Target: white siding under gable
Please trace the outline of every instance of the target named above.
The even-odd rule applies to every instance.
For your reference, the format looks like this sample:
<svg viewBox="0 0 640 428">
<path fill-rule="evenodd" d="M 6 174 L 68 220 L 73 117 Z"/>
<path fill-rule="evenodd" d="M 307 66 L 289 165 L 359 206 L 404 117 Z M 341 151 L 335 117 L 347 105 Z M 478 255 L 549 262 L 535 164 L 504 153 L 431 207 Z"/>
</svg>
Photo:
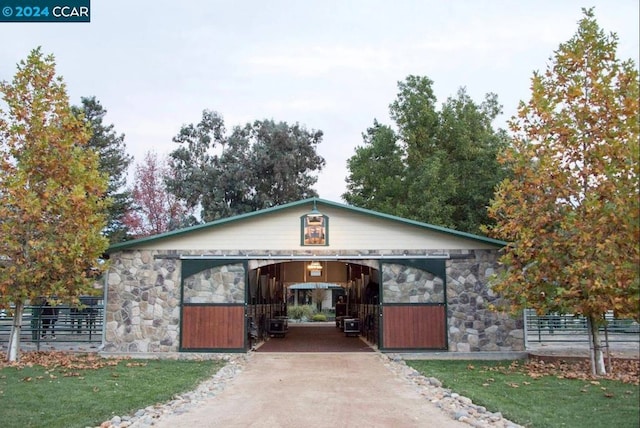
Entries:
<svg viewBox="0 0 640 428">
<path fill-rule="evenodd" d="M 134 247 L 141 249 L 168 250 L 240 250 L 256 252 L 290 250 L 327 251 L 360 250 L 364 249 L 381 250 L 452 250 L 495 249 L 495 245 L 449 233 L 437 231 L 403 222 L 318 203 L 317 208 L 321 213 L 329 217 L 328 226 L 328 246 L 301 246 L 300 217 L 310 212 L 313 207 L 297 206 L 265 213 L 194 230 L 188 233 L 171 235 L 166 238 L 142 242 Z"/>
</svg>

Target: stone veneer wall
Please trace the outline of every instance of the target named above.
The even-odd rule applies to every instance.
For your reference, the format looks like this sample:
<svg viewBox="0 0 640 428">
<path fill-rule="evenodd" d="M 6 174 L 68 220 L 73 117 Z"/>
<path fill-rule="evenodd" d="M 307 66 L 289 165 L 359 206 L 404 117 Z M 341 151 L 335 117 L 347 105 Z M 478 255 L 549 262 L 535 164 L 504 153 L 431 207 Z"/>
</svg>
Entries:
<svg viewBox="0 0 640 428">
<path fill-rule="evenodd" d="M 445 303 L 445 297 L 443 279 L 423 270 L 403 265 L 384 263 L 382 275 L 383 281 L 382 283 L 383 303 Z"/>
<path fill-rule="evenodd" d="M 181 260 L 173 258 L 154 258 L 158 255 L 167 255 L 167 252 L 131 250 L 119 252 L 111 255 L 111 263 L 107 280 L 107 295 L 105 315 L 105 342 L 103 350 L 107 352 L 122 352 L 126 353 L 145 352 L 174 352 L 179 350 L 180 303 L 180 284 Z"/>
<path fill-rule="evenodd" d="M 488 284 L 489 277 L 495 272 L 498 252 L 489 250 L 477 250 L 473 251 L 451 251 L 451 259 L 446 261 L 446 270 L 447 280 L 446 293 L 448 336 L 448 351 L 459 352 L 490 351 L 524 351 L 524 333 L 522 320 L 517 320 L 505 314 L 497 313 L 489 309 L 490 305 L 498 303 L 499 297 L 493 293 Z M 422 270 L 403 265 L 385 263 L 383 267 L 383 303 L 416 304 L 445 303 L 445 297 L 442 279 Z"/>
<path fill-rule="evenodd" d="M 522 319 L 514 319 L 507 314 L 499 313 L 490 310 L 490 305 L 499 303 L 499 297 L 495 295 L 488 285 L 488 280 L 494 273 L 497 265 L 498 251 L 482 250 L 466 252 L 451 252 L 452 259 L 447 261 L 447 306 L 449 351 L 465 352 L 482 351 L 521 351 L 525 350 L 524 339 L 524 327 Z"/>
<path fill-rule="evenodd" d="M 184 294 L 183 298 L 185 303 L 230 303 L 243 304 L 245 301 L 245 272 L 243 264 L 233 264 L 229 265 L 224 265 L 204 270 L 195 274 L 190 276 L 184 280 Z"/>
<path fill-rule="evenodd" d="M 121 251 L 112 255 L 107 282 L 107 298 L 105 316 L 105 352 L 175 352 L 179 350 L 181 261 L 177 257 L 178 253 L 162 251 Z M 190 276 L 185 282 L 185 300 L 189 303 L 243 303 L 245 294 L 244 269 L 243 264 L 233 264 L 207 269 Z"/>
<path fill-rule="evenodd" d="M 178 254 L 200 254 L 196 252 L 125 250 L 111 255 L 111 262 L 107 282 L 107 296 L 105 316 L 105 338 L 104 351 L 129 353 L 142 352 L 175 352 L 179 350 L 181 260 L 177 259 Z M 449 350 L 456 352 L 489 351 L 524 351 L 524 334 L 522 321 L 491 311 L 488 306 L 499 299 L 487 286 L 488 278 L 494 273 L 498 252 L 489 250 L 451 251 L 452 259 L 447 261 L 447 287 L 446 294 Z M 383 284 L 389 280 L 390 302 L 407 300 L 416 303 L 442 301 L 441 293 L 442 281 L 428 273 L 402 267 L 394 273 L 394 268 L 384 274 Z M 201 274 L 202 278 L 218 275 L 224 279 L 227 294 L 218 295 L 215 299 L 231 298 L 235 302 L 241 287 L 244 294 L 244 281 L 238 281 L 244 269 L 224 269 Z M 393 251 L 362 250 L 354 254 L 397 254 Z M 215 251 L 217 255 L 234 255 L 238 252 Z M 285 254 L 308 255 L 307 250 Z M 216 282 L 204 281 L 210 288 Z M 364 264 L 371 264 L 366 260 L 357 260 Z M 254 267 L 257 262 L 250 262 L 250 268 Z M 345 253 L 343 258 L 348 259 L 350 255 Z"/>
</svg>

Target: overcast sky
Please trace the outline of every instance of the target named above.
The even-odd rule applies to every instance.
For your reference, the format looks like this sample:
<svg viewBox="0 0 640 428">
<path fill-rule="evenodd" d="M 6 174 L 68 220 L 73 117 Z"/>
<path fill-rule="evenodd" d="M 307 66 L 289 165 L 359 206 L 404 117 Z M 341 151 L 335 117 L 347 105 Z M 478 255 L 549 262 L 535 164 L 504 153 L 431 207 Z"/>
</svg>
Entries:
<svg viewBox="0 0 640 428">
<path fill-rule="evenodd" d="M 376 120 L 391 125 L 387 108 L 397 95 L 397 83 L 411 74 L 426 76 L 433 80 L 439 105 L 463 86 L 474 100 L 480 103 L 486 93 L 495 92 L 505 111 L 495 126 L 504 127 L 505 120 L 515 113 L 518 101 L 528 99 L 530 78 L 535 70 L 544 70 L 556 48 L 575 34 L 582 7 L 595 7 L 596 19 L 603 30 L 619 35 L 619 58 L 639 60 L 639 0 L 479 0 L 433 1 L 377 0 L 305 1 L 301 0 L 237 1 L 92 0 L 90 23 L 0 23 L 0 80 L 11 80 L 18 62 L 37 46 L 56 57 L 58 73 L 65 79 L 72 104 L 80 104 L 80 96 L 95 96 L 107 110 L 106 123 L 113 123 L 118 133 L 125 133 L 127 149 L 139 163 L 150 149 L 163 156 L 178 146 L 171 141 L 183 124 L 199 122 L 203 108 L 215 110 L 224 117 L 227 129 L 254 120 L 273 119 L 324 131 L 324 138 L 317 151 L 328 161 L 315 188 L 322 198 L 342 203 L 341 194 L 345 191 L 346 161 L 362 143 L 361 134 Z"/>
</svg>

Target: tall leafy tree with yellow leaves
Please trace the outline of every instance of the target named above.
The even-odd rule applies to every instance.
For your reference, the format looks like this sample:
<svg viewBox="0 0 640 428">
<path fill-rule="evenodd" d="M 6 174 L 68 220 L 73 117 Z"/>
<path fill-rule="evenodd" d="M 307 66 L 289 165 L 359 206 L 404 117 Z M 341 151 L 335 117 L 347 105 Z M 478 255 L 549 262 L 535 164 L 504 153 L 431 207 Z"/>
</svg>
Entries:
<svg viewBox="0 0 640 428">
<path fill-rule="evenodd" d="M 55 296 L 58 301 L 72 303 L 92 288 L 92 277 L 100 267 L 98 259 L 108 246 L 108 241 L 101 233 L 106 223 L 106 209 L 109 202 L 104 196 L 108 182 L 106 177 L 100 173 L 98 154 L 86 146 L 91 134 L 87 124 L 72 112 L 64 83 L 56 74 L 54 56 L 46 56 L 38 48 L 19 64 L 12 82 L 0 82 L 0 92 L 7 110 L 0 113 L 0 306 L 14 305 L 14 321 L 10 337 L 8 360 L 18 360 L 21 322 L 25 304 L 39 297 L 51 298 Z"/>
<path fill-rule="evenodd" d="M 617 35 L 606 35 L 598 26 L 592 10 L 584 10 L 577 33 L 568 41 L 560 45 L 544 73 L 535 73 L 532 79 L 530 101 L 520 104 L 517 116 L 509 122 L 514 135 L 513 145 L 501 156 L 501 161 L 513 170 L 514 178 L 503 181 L 497 190 L 488 213 L 498 223 L 489 230 L 495 236 L 510 242 L 501 259 L 505 269 L 494 284 L 495 290 L 509 298 L 514 312 L 526 307 L 535 309 L 540 314 L 552 312 L 578 314 L 587 317 L 592 345 L 592 369 L 595 374 L 606 374 L 600 329 L 605 322 L 604 314 L 611 310 L 619 317 L 638 317 L 640 312 L 639 267 L 640 263 L 639 148 L 639 91 L 637 66 L 632 60 L 622 61 L 616 57 Z"/>
</svg>

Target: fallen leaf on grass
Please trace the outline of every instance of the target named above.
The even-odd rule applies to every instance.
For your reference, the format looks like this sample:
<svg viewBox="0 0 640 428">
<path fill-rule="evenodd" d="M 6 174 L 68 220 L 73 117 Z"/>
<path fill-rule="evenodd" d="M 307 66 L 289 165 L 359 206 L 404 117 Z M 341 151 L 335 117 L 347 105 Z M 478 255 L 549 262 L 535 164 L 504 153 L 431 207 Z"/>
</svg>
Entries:
<svg viewBox="0 0 640 428">
<path fill-rule="evenodd" d="M 555 357 L 534 357 L 512 371 L 523 372 L 533 379 L 537 379 L 546 376 L 553 376 L 559 379 L 578 379 L 592 382 L 593 385 L 600 385 L 599 379 L 608 379 L 636 385 L 640 384 L 640 359 L 612 359 L 612 370 L 606 376 L 595 376 L 591 374 L 591 366 L 588 358 L 566 360 Z M 543 358 L 555 358 L 548 362 Z"/>
<path fill-rule="evenodd" d="M 7 367 L 13 367 L 18 370 L 20 370 L 26 367 L 41 366 L 48 370 L 93 370 L 108 366 L 117 366 L 121 361 L 130 359 L 130 357 L 104 358 L 97 354 L 82 354 L 59 351 L 31 351 L 22 353 L 20 361 L 16 362 L 6 362 L 6 353 L 0 352 L 0 368 Z M 147 365 L 143 363 L 139 365 Z M 132 364 L 137 366 L 137 363 Z"/>
</svg>

